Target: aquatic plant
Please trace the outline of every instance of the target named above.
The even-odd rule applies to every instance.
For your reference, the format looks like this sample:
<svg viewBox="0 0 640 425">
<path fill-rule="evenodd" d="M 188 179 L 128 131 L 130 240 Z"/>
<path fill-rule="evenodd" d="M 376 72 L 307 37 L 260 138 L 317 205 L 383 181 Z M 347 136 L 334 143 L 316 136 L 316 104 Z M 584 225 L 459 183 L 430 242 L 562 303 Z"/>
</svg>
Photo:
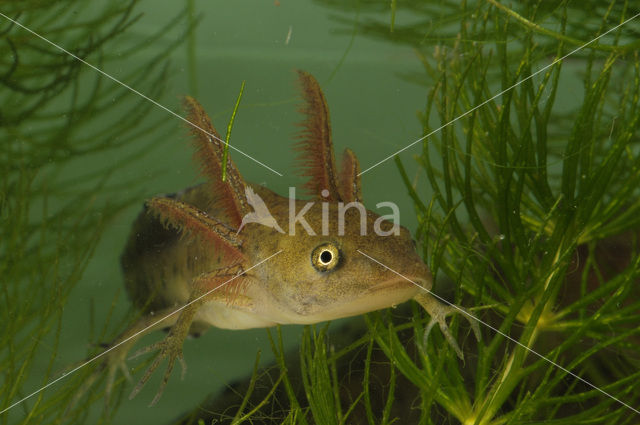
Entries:
<svg viewBox="0 0 640 425">
<path fill-rule="evenodd" d="M 54 391 L 41 392 L 5 412 L 15 402 L 61 376 L 60 364 L 56 362 L 60 341 L 62 317 L 70 292 L 80 280 L 103 232 L 113 218 L 137 196 L 121 194 L 127 182 L 113 177 L 123 166 L 152 149 L 148 144 L 136 152 L 125 147 L 143 135 L 152 135 L 163 127 L 164 119 L 148 116 L 152 105 L 120 85 L 108 81 L 69 53 L 100 67 L 123 63 L 143 49 L 152 38 L 124 47 L 118 43 L 139 17 L 135 10 L 137 0 L 110 2 L 99 8 L 87 2 L 68 0 L 52 3 L 35 0 L 3 1 L 0 22 L 0 83 L 2 87 L 0 117 L 0 264 L 2 302 L 0 314 L 0 423 L 49 423 L 83 421 L 88 403 L 68 413 L 65 409 L 78 386 L 59 384 Z M 157 98 L 161 95 L 165 73 L 165 61 L 172 45 L 166 51 L 134 67 L 123 67 L 119 78 Z M 14 20 L 69 50 L 65 52 L 10 20 Z M 178 16 L 157 34 L 173 26 L 183 17 Z"/>
<path fill-rule="evenodd" d="M 407 376 L 426 376 L 432 387 L 430 399 L 462 423 L 491 424 L 549 421 L 556 423 L 633 423 L 640 394 L 637 384 L 639 320 L 638 283 L 640 262 L 637 252 L 639 193 L 638 111 L 640 90 L 640 63 L 628 28 L 621 27 L 605 38 L 585 47 L 572 61 L 559 61 L 534 76 L 537 69 L 573 50 L 575 36 L 567 33 L 568 7 L 559 7 L 544 17 L 545 27 L 555 15 L 561 29 L 559 37 L 539 30 L 537 9 L 511 10 L 492 2 L 493 17 L 482 7 L 471 12 L 486 19 L 461 26 L 458 41 L 434 52 L 435 67 L 422 55 L 425 69 L 437 83 L 429 94 L 422 120 L 425 134 L 432 133 L 434 116 L 445 124 L 486 99 L 490 101 L 423 142 L 423 154 L 417 159 L 435 193 L 429 203 L 421 198 L 404 172 L 403 177 L 414 199 L 421 225 L 420 234 L 433 272 L 451 277 L 461 292 L 478 307 L 474 314 L 486 323 L 485 341 L 477 346 L 477 355 L 464 368 L 448 360 L 437 360 L 442 350 L 431 344 L 422 345 L 424 364 L 402 366 Z M 613 15 L 613 2 L 596 27 L 595 37 L 638 12 L 623 8 Z M 547 51 L 538 47 L 539 37 L 552 37 L 559 43 L 554 55 L 544 61 Z M 508 54 L 514 26 L 520 30 L 518 55 Z M 469 41 L 490 38 L 496 43 L 494 49 Z M 501 82 L 493 84 L 489 70 L 497 65 Z M 496 99 L 492 94 L 519 84 Z M 568 88 L 571 80 L 583 83 Z"/>
</svg>

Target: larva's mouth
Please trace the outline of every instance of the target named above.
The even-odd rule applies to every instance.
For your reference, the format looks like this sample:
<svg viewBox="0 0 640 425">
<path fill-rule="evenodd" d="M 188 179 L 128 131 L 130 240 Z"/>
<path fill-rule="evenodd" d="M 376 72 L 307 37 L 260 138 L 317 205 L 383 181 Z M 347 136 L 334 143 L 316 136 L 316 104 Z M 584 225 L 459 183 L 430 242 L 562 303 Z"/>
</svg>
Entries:
<svg viewBox="0 0 640 425">
<path fill-rule="evenodd" d="M 381 309 L 398 305 L 412 298 L 420 292 L 424 288 L 427 283 L 422 279 L 406 279 L 401 277 L 397 277 L 379 283 L 369 288 L 361 298 L 363 303 L 367 303 L 373 310 Z"/>
<path fill-rule="evenodd" d="M 409 288 L 411 288 L 418 291 L 422 288 L 429 289 L 425 286 L 427 282 L 423 278 L 417 279 L 406 278 L 400 277 L 396 278 L 381 282 L 371 287 L 368 292 L 374 292 L 398 290 L 403 290 Z"/>
</svg>

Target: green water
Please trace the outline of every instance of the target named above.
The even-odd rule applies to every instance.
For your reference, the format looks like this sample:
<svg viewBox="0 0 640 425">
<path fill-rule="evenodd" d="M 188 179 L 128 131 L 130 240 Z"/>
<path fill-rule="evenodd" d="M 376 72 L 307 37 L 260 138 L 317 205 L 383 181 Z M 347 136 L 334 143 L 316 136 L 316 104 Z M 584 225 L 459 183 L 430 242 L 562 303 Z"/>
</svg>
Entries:
<svg viewBox="0 0 640 425">
<path fill-rule="evenodd" d="M 118 259 L 143 201 L 155 195 L 178 191 L 203 181 L 194 166 L 185 123 L 169 111 L 182 116 L 180 98 L 187 94 L 198 99 L 223 135 L 242 83 L 246 84 L 230 143 L 269 168 L 231 150 L 231 154 L 244 178 L 282 193 L 304 181 L 296 175 L 292 147 L 300 118 L 295 69 L 311 72 L 321 85 L 330 107 L 336 155 L 348 147 L 355 152 L 364 171 L 422 136 L 424 122 L 433 128 L 545 65 L 604 28 L 613 26 L 626 6 L 614 2 L 608 12 L 601 6 L 585 12 L 578 7 L 522 6 L 521 14 L 536 16 L 534 25 L 481 2 L 461 14 L 454 3 L 401 2 L 393 19 L 390 2 L 342 3 L 301 1 L 183 2 L 138 1 L 131 14 L 139 18 L 85 57 L 83 49 L 101 41 L 116 18 L 101 17 L 85 32 L 73 23 L 98 16 L 108 1 L 57 2 L 61 16 L 52 15 L 36 1 L 28 14 L 9 1 L 0 10 L 141 93 L 135 93 L 82 63 L 67 79 L 75 83 L 60 93 L 51 91 L 51 99 L 35 117 L 14 117 L 11 110 L 28 104 L 30 97 L 7 83 L 24 83 L 40 71 L 42 79 L 75 61 L 63 53 L 57 65 L 28 67 L 60 51 L 23 29 L 11 27 L 2 64 L 8 90 L 0 115 L 2 137 L 10 142 L 0 158 L 10 171 L 2 189 L 16 197 L 0 198 L 3 221 L 22 211 L 28 223 L 2 227 L 6 240 L 28 239 L 30 248 L 12 256 L 12 244 L 1 245 L 3 279 L 1 336 L 4 346 L 0 391 L 5 407 L 52 381 L 64 369 L 84 359 L 91 345 L 106 342 L 100 332 L 113 335 L 125 327 L 130 306 L 125 293 Z M 469 186 L 459 178 L 437 204 L 446 210 L 433 220 L 445 230 L 429 249 L 451 242 L 451 250 L 441 258 L 431 257 L 468 297 L 478 297 L 481 310 L 495 309 L 495 327 L 507 316 L 509 333 L 520 335 L 523 327 L 508 308 L 534 299 L 523 281 L 542 294 L 556 269 L 569 274 L 574 265 L 556 264 L 548 277 L 534 263 L 566 242 L 546 236 L 556 230 L 544 220 L 558 212 L 571 224 L 567 245 L 598 241 L 637 226 L 637 218 L 621 215 L 620 223 L 603 213 L 602 219 L 583 212 L 594 197 L 578 197 L 584 222 L 572 223 L 571 210 L 560 202 L 574 183 L 581 189 L 604 161 L 608 142 L 637 137 L 637 128 L 629 124 L 629 138 L 616 132 L 635 100 L 625 83 L 633 80 L 631 52 L 637 50 L 637 23 L 616 36 L 622 46 L 606 94 L 589 100 L 601 113 L 591 135 L 588 126 L 576 127 L 586 91 L 582 79 L 592 71 L 599 85 L 608 78 L 599 74 L 615 37 L 604 38 L 605 48 L 565 61 L 557 83 L 543 84 L 542 74 L 531 80 L 531 94 L 522 87 L 513 104 L 499 98 L 482 109 L 471 155 L 463 151 L 469 120 L 464 118 L 448 129 L 458 144 L 444 145 L 438 134 L 432 139 L 441 151 L 416 145 L 399 154 L 411 182 L 415 180 L 417 196 L 428 205 L 432 195 L 426 172 L 434 170 L 437 187 L 445 188 L 440 171 L 446 157 L 454 164 L 447 175 L 456 175 L 468 157 L 475 173 Z M 184 353 L 188 368 L 184 381 L 176 370 L 157 406 L 147 407 L 159 385 L 159 371 L 134 400 L 125 399 L 134 384 L 125 384 L 124 397 L 112 423 L 164 423 L 195 407 L 204 399 L 250 374 L 258 351 L 264 367 L 274 359 L 265 330 L 233 331 L 211 329 L 201 338 L 185 342 Z M 547 413 L 535 403 L 536 375 L 563 400 L 548 403 L 551 418 L 576 399 L 592 403 L 595 395 L 570 383 L 558 390 L 550 381 L 564 382 L 567 376 L 549 374 L 549 365 L 522 376 L 508 366 L 513 358 L 505 345 L 504 355 L 482 362 L 477 382 L 466 377 L 474 365 L 447 358 L 430 370 L 441 392 L 432 398 L 426 385 L 420 388 L 426 406 L 439 405 L 430 417 L 460 418 L 474 416 L 463 402 L 451 409 L 446 400 L 479 400 L 493 383 L 508 382 L 511 387 L 479 408 L 498 423 L 534 420 Z M 388 160 L 362 175 L 364 202 L 373 210 L 377 202 L 392 201 L 400 207 L 400 223 L 419 233 L 415 208 L 393 160 Z M 576 343 L 561 364 L 578 358 L 575 368 L 595 372 L 588 378 L 606 387 L 610 377 L 599 376 L 598 355 L 609 349 L 630 353 L 617 371 L 616 395 L 633 404 L 639 390 L 625 387 L 622 377 L 637 374 L 637 344 L 611 340 L 582 359 L 583 347 Z M 41 407 L 65 389 L 72 375 L 0 416 L 0 423 L 53 423 L 59 406 Z M 638 211 L 637 188 L 619 189 L 639 179 L 628 164 L 637 164 L 637 146 L 630 142 L 617 173 L 625 178 L 603 189 L 603 203 L 611 201 L 611 211 Z M 521 146 L 527 145 L 528 100 L 541 110 L 555 96 L 550 125 L 530 132 L 544 138 L 543 167 L 531 151 L 519 158 Z M 88 235 L 93 228 L 71 228 L 64 216 L 105 224 L 73 291 L 64 297 L 64 276 L 73 275 L 76 255 L 94 247 Z M 480 67 L 456 68 L 476 54 L 475 46 L 488 45 L 478 63 L 489 64 L 486 88 L 480 93 L 463 75 L 484 83 Z M 513 224 L 522 245 L 515 255 L 495 237 L 499 220 Z M 591 321 L 586 331 L 569 315 L 560 319 L 568 339 L 577 331 L 593 338 L 613 338 Z M 460 201 L 473 195 L 479 207 L 473 226 L 456 228 L 443 218 L 451 207 L 466 226 L 469 208 Z M 102 94 L 99 104 L 73 109 L 69 105 L 98 86 Z M 535 183 L 537 168 L 548 173 L 549 197 L 540 203 Z M 484 252 L 493 252 L 516 277 L 504 282 Z M 285 347 L 295 349 L 301 340 L 302 327 L 283 327 Z M 17 74 L 11 74 L 12 44 L 31 47 L 30 55 L 21 55 Z M 622 332 L 628 320 L 596 305 L 594 309 Z M 471 41 L 457 39 L 459 20 L 485 38 Z M 417 113 L 425 110 L 431 88 L 438 87 L 431 116 L 421 122 Z M 637 274 L 619 283 L 629 296 L 627 309 L 638 305 L 630 288 Z M 437 84 L 461 77 L 462 95 Z M 16 189 L 18 170 L 32 172 L 35 177 Z M 514 115 L 497 124 L 503 102 L 512 106 Z M 432 372 L 443 365 L 452 369 L 452 383 Z M 533 243 L 550 247 L 529 255 L 527 237 L 534 234 Z M 510 200 L 515 180 L 526 181 L 524 192 Z M 90 408 L 89 423 L 98 419 L 102 406 L 99 400 Z M 35 199 L 26 213 L 19 208 L 21 194 Z M 580 170 L 579 183 L 563 181 L 573 167 Z M 572 310 L 588 318 L 593 300 Z M 480 249 L 473 228 L 486 232 L 486 241 Z M 496 333 L 484 333 L 495 342 L 489 349 L 502 353 Z M 489 353 L 481 345 L 468 359 L 481 359 Z M 31 360 L 22 348 L 32 342 L 37 349 Z M 455 99 L 453 109 L 440 108 L 442 99 Z M 569 38 L 557 36 L 567 18 Z M 139 346 L 161 338 L 159 333 L 145 337 Z M 58 221 L 49 219 L 60 209 L 70 206 Z M 147 107 L 148 112 L 128 123 L 127 118 Z M 83 150 L 104 135 L 100 148 Z M 608 415 L 606 397 L 597 414 Z M 618 99 L 615 90 L 625 86 L 625 99 Z M 23 323 L 14 311 L 32 314 Z M 532 55 L 531 64 L 523 60 L 523 48 Z M 537 87 L 544 87 L 535 103 L 531 100 Z M 618 418 L 629 413 L 616 404 Z M 401 34 L 389 32 L 392 19 Z M 586 272 L 578 290 L 586 292 Z M 422 364 L 438 361 L 439 351 Z M 48 143 L 36 143 L 51 132 Z M 15 382 L 20 389 L 7 397 Z M 421 155 L 423 169 L 413 160 Z M 429 69 L 445 64 L 453 69 Z"/>
</svg>

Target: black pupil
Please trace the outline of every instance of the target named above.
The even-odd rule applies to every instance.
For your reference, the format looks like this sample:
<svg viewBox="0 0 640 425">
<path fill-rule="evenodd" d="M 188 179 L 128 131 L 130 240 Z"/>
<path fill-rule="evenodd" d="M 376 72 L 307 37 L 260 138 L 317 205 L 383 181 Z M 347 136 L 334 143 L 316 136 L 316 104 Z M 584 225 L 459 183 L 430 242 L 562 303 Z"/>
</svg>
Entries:
<svg viewBox="0 0 640 425">
<path fill-rule="evenodd" d="M 326 250 L 320 254 L 320 259 L 322 263 L 326 264 L 332 261 L 332 255 L 330 251 Z"/>
</svg>

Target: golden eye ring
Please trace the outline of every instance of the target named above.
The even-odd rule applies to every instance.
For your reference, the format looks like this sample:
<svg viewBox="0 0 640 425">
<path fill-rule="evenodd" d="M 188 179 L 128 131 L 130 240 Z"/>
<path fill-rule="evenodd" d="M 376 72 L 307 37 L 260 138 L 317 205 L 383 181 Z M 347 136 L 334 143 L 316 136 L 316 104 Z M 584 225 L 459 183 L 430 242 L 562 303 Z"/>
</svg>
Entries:
<svg viewBox="0 0 640 425">
<path fill-rule="evenodd" d="M 326 272 L 334 269 L 340 263 L 340 253 L 337 246 L 332 243 L 325 243 L 318 246 L 312 251 L 311 258 L 311 265 L 317 270 L 321 272 Z"/>
</svg>

